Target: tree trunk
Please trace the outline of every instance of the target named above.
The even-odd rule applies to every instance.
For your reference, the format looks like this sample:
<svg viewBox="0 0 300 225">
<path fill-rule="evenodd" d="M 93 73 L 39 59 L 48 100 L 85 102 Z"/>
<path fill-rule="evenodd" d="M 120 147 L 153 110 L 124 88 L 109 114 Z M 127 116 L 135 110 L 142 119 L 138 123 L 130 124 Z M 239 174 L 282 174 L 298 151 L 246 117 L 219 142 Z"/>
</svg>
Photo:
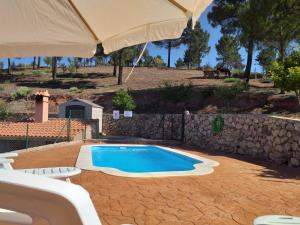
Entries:
<svg viewBox="0 0 300 225">
<path fill-rule="evenodd" d="M 56 80 L 57 66 L 57 58 L 56 57 L 52 57 L 52 79 L 55 80 Z"/>
<path fill-rule="evenodd" d="M 169 69 L 171 67 L 170 63 L 171 65 L 171 54 L 172 44 L 170 40 L 168 43 L 168 64 L 167 65 Z"/>
<path fill-rule="evenodd" d="M 123 83 L 123 62 L 122 58 L 123 50 L 124 49 L 119 50 L 119 68 L 118 81 L 118 85 L 122 85 Z"/>
<path fill-rule="evenodd" d="M 33 67 L 32 66 L 33 70 L 36 70 L 36 57 L 34 57 L 33 59 L 33 63 L 32 65 Z"/>
<path fill-rule="evenodd" d="M 40 69 L 41 59 L 41 57 L 38 57 L 37 64 L 37 69 Z"/>
<path fill-rule="evenodd" d="M 117 60 L 115 56 L 113 59 L 113 67 L 114 65 L 113 71 L 113 75 L 116 76 L 117 76 L 117 68 L 118 64 L 117 66 Z"/>
<path fill-rule="evenodd" d="M 12 74 L 11 60 L 9 57 L 7 63 L 8 63 L 7 72 L 8 74 Z"/>
<path fill-rule="evenodd" d="M 247 63 L 244 75 L 245 75 L 246 81 L 246 83 L 249 83 L 251 71 L 252 64 L 253 58 L 254 45 L 253 41 L 249 41 L 247 51 Z"/>
</svg>

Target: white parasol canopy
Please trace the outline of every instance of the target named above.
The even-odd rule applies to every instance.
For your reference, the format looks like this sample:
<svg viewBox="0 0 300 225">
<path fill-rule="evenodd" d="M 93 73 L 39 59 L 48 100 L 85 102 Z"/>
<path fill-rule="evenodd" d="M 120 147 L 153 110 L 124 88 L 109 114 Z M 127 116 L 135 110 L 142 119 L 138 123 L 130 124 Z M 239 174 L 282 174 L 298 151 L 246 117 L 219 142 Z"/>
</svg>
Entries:
<svg viewBox="0 0 300 225">
<path fill-rule="evenodd" d="M 0 14 L 1 22 L 0 39 L 0 57 L 52 56 L 65 56 L 90 57 L 94 55 L 97 43 L 102 43 L 106 54 L 122 48 L 151 41 L 179 38 L 187 24 L 188 19 L 192 16 L 194 24 L 201 14 L 213 0 L 0 0 Z"/>
</svg>

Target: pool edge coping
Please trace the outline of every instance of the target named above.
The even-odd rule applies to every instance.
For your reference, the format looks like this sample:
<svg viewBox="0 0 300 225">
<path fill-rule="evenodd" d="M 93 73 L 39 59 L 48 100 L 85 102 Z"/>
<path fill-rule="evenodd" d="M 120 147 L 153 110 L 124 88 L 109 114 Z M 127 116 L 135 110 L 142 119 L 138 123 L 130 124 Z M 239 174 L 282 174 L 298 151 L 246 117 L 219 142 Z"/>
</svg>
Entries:
<svg viewBox="0 0 300 225">
<path fill-rule="evenodd" d="M 91 144 L 89 145 L 85 145 L 81 147 L 76 163 L 76 167 L 86 170 L 95 171 L 99 171 L 111 175 L 123 177 L 142 178 L 172 177 L 204 175 L 213 173 L 215 167 L 219 166 L 220 164 L 219 162 L 200 156 L 179 150 L 167 147 L 157 145 L 127 144 Z M 93 165 L 92 158 L 92 150 L 91 152 L 93 146 L 100 146 L 98 145 L 105 146 L 122 146 L 126 147 L 127 146 L 154 146 L 169 151 L 189 157 L 194 159 L 202 161 L 202 162 L 194 165 L 195 169 L 187 171 L 149 172 L 137 173 L 132 173 L 119 170 L 114 168 L 102 167 L 97 167 Z"/>
</svg>

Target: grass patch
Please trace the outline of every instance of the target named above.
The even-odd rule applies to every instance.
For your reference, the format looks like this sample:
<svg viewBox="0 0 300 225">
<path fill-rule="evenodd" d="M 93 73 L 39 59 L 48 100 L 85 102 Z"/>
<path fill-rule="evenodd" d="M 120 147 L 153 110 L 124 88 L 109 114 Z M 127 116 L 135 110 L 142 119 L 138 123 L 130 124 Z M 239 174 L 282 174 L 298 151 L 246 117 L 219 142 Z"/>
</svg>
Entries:
<svg viewBox="0 0 300 225">
<path fill-rule="evenodd" d="M 76 93 L 81 93 L 82 91 L 82 90 L 76 87 L 70 87 L 69 90 L 69 92 Z"/>
<path fill-rule="evenodd" d="M 230 77 L 232 78 L 226 78 L 224 79 L 224 83 L 237 83 L 242 81 L 238 78 Z"/>
<path fill-rule="evenodd" d="M 32 93 L 32 89 L 28 87 L 19 87 L 16 91 L 11 94 L 11 96 L 13 99 L 24 98 L 28 98 L 28 96 Z"/>
<path fill-rule="evenodd" d="M 226 101 L 230 100 L 234 98 L 243 92 L 249 90 L 249 85 L 243 82 L 240 82 L 236 83 L 231 86 L 219 86 L 215 88 L 214 93 L 214 94 L 216 97 L 218 99 Z"/>
<path fill-rule="evenodd" d="M 175 103 L 178 102 L 182 102 L 190 99 L 191 98 L 192 90 L 192 85 L 186 85 L 182 84 L 179 86 L 172 86 L 170 83 L 166 82 L 160 91 L 162 96 L 166 101 L 170 101 Z"/>
</svg>

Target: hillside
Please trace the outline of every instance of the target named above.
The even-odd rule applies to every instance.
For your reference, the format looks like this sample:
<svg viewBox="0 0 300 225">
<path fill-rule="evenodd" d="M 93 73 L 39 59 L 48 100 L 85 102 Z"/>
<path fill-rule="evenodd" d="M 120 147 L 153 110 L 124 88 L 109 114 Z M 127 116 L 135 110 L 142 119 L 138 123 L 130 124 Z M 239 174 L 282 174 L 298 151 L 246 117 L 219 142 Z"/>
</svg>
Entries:
<svg viewBox="0 0 300 225">
<path fill-rule="evenodd" d="M 118 89 L 128 89 L 133 96 L 137 103 L 137 107 L 136 111 L 141 113 L 148 112 L 173 112 L 180 113 L 184 110 L 208 112 L 226 112 L 243 113 L 247 112 L 260 113 L 293 114 L 298 111 L 297 102 L 296 98 L 292 95 L 277 95 L 278 90 L 274 89 L 272 83 L 263 83 L 258 80 L 251 80 L 249 90 L 231 99 L 226 99 L 217 98 L 214 94 L 214 88 L 223 85 L 228 86 L 233 84 L 228 83 L 224 83 L 224 79 L 203 79 L 203 71 L 195 70 L 182 70 L 150 68 L 136 68 L 134 73 L 129 81 L 125 84 L 121 86 L 116 85 L 118 79 L 112 75 L 113 68 L 109 66 L 93 68 L 80 68 L 76 74 L 64 74 L 59 70 L 57 81 L 53 81 L 50 73 L 46 68 L 38 71 L 26 70 L 14 72 L 14 75 L 6 75 L 2 74 L 0 80 L 0 99 L 8 104 L 9 110 L 13 113 L 22 113 L 31 114 L 34 110 L 34 101 L 33 93 L 38 90 L 43 89 L 48 89 L 51 95 L 50 104 L 50 114 L 56 114 L 58 105 L 66 100 L 74 98 L 81 98 L 88 99 L 105 107 L 105 112 L 112 112 L 111 98 Z M 178 86 L 182 84 L 192 86 L 191 94 L 190 98 L 180 102 L 167 101 L 162 95 L 162 90 L 166 82 L 174 86 Z M 21 86 L 30 87 L 32 90 L 31 95 L 26 98 L 20 98 L 12 99 L 12 93 Z M 124 68 L 124 78 L 129 74 L 130 68 Z"/>
</svg>

